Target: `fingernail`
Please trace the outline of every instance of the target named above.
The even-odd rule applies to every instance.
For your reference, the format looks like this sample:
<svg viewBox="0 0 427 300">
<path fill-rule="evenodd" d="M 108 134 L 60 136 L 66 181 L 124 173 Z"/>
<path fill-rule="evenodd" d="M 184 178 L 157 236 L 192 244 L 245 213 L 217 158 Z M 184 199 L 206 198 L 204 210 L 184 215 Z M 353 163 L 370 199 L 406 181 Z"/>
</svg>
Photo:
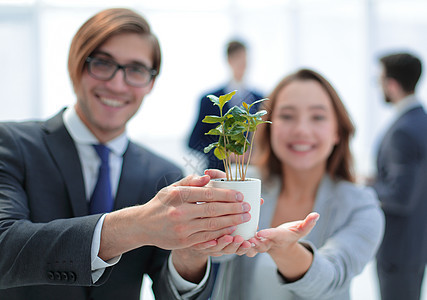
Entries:
<svg viewBox="0 0 427 300">
<path fill-rule="evenodd" d="M 246 213 L 242 215 L 242 221 L 247 222 L 245 221 L 249 221 L 251 217 L 249 213 Z"/>
<path fill-rule="evenodd" d="M 209 248 L 217 245 L 217 242 L 216 241 L 212 241 L 208 243 L 207 248 Z"/>
<path fill-rule="evenodd" d="M 230 231 L 230 233 L 233 233 L 237 228 L 237 226 L 232 226 L 228 228 Z"/>
<path fill-rule="evenodd" d="M 317 222 L 319 219 L 320 215 L 317 215 L 316 218 L 313 219 L 312 222 Z"/>
<path fill-rule="evenodd" d="M 253 243 L 251 243 L 251 247 L 255 247 L 256 245 Z"/>
<path fill-rule="evenodd" d="M 241 201 L 243 201 L 243 194 L 241 193 L 236 193 L 236 200 L 240 202 Z"/>
<path fill-rule="evenodd" d="M 249 212 L 251 207 L 250 206 L 248 203 L 244 202 L 242 205 L 242 211 L 245 212 Z"/>
</svg>

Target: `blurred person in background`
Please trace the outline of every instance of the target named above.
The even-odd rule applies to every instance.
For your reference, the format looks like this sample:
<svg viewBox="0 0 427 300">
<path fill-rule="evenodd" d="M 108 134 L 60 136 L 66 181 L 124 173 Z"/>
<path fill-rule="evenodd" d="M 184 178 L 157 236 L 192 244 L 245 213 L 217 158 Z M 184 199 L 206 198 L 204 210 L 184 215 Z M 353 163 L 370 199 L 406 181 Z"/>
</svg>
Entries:
<svg viewBox="0 0 427 300">
<path fill-rule="evenodd" d="M 386 224 L 384 238 L 377 255 L 377 268 L 382 300 L 398 300 L 402 299 L 419 300 L 427 258 L 427 115 L 415 93 L 416 87 L 422 72 L 422 64 L 419 58 L 409 53 L 394 53 L 379 58 L 382 69 L 380 80 L 385 101 L 393 106 L 395 113 L 394 119 L 384 136 L 379 147 L 377 157 L 377 175 L 373 185 L 381 202 L 381 206 L 385 214 Z"/>
<path fill-rule="evenodd" d="M 266 119 L 272 121 L 272 125 L 262 125 L 258 131 L 255 145 L 257 150 L 253 168 L 248 173 L 248 177 L 262 178 L 262 197 L 264 201 L 260 214 L 259 233 L 248 241 L 254 245 L 244 256 L 230 255 L 216 260 L 219 264 L 212 299 L 219 300 L 243 299 L 247 300 L 270 299 L 274 300 L 297 299 L 311 300 L 315 299 L 342 300 L 350 299 L 350 286 L 354 277 L 362 272 L 367 263 L 374 257 L 382 238 L 384 227 L 384 217 L 377 198 L 372 188 L 355 185 L 350 147 L 350 140 L 354 132 L 353 124 L 340 98 L 333 87 L 323 76 L 309 69 L 302 69 L 284 78 L 269 96 Z M 211 177 L 225 177 L 217 170 L 206 170 Z"/>
<path fill-rule="evenodd" d="M 204 148 L 215 141 L 211 135 L 205 135 L 209 130 L 214 128 L 216 124 L 211 124 L 203 123 L 202 121 L 206 115 L 218 115 L 218 108 L 212 104 L 207 95 L 214 95 L 218 97 L 233 91 L 237 89 L 237 92 L 229 102 L 225 104 L 223 109 L 226 113 L 233 105 L 240 105 L 243 101 L 249 104 L 257 100 L 262 99 L 260 93 L 247 86 L 245 82 L 245 75 L 247 68 L 247 46 L 242 42 L 237 40 L 233 40 L 228 43 L 226 52 L 228 64 L 232 74 L 232 78 L 226 85 L 206 94 L 201 98 L 198 116 L 188 142 L 189 147 L 203 154 L 207 161 L 207 168 L 214 169 L 224 170 L 224 165 L 222 161 L 215 157 L 214 152 L 204 153 Z M 254 105 L 251 112 L 256 112 L 260 106 Z"/>
</svg>

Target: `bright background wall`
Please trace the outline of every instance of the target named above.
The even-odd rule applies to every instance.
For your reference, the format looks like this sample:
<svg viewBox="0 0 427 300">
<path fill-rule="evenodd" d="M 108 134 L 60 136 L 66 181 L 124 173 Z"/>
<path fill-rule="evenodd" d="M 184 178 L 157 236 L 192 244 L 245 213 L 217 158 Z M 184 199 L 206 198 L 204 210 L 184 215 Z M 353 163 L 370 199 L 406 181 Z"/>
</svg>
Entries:
<svg viewBox="0 0 427 300">
<path fill-rule="evenodd" d="M 189 172 L 194 172 L 190 165 L 199 166 L 187 149 L 186 141 L 195 120 L 201 94 L 228 81 L 229 75 L 224 53 L 225 44 L 231 37 L 240 37 L 250 45 L 250 59 L 247 81 L 267 95 L 283 76 L 300 67 L 315 68 L 331 81 L 342 97 L 356 124 L 357 132 L 352 145 L 359 173 L 365 175 L 373 170 L 373 149 L 377 137 L 390 115 L 390 109 L 383 104 L 377 81 L 378 71 L 377 58 L 388 51 L 411 50 L 423 59 L 427 58 L 427 40 L 423 34 L 427 31 L 427 2 L 422 0 L 237 0 L 198 1 L 194 0 L 121 1 L 103 0 L 0 0 L 0 75 L 1 101 L 0 120 L 17 120 L 48 117 L 75 101 L 67 71 L 67 54 L 72 37 L 84 20 L 101 9 L 114 6 L 131 7 L 147 17 L 160 41 L 163 53 L 163 68 L 154 90 L 145 100 L 142 108 L 130 123 L 129 130 L 131 137 L 170 158 Z M 423 100 L 427 102 L 427 86 L 424 75 L 418 88 Z"/>
<path fill-rule="evenodd" d="M 283 76 L 300 67 L 314 68 L 329 79 L 342 97 L 355 122 L 357 133 L 352 145 L 359 174 L 366 175 L 373 171 L 374 150 L 377 138 L 390 117 L 390 108 L 384 105 L 378 85 L 378 56 L 390 51 L 407 50 L 415 52 L 427 63 L 427 0 L 221 0 L 209 1 L 187 0 L 134 0 L 0 0 L 0 105 L 0 120 L 19 120 L 50 117 L 64 106 L 73 104 L 75 100 L 67 71 L 67 55 L 72 36 L 86 19 L 101 9 L 115 6 L 128 7 L 136 10 L 148 19 L 159 38 L 163 54 L 162 72 L 152 93 L 144 99 L 143 107 L 130 123 L 128 128 L 130 136 L 137 141 L 161 153 L 178 164 L 188 173 L 200 170 L 204 166 L 186 149 L 186 141 L 198 112 L 199 98 L 205 92 L 226 82 L 229 76 L 224 53 L 225 44 L 230 38 L 240 37 L 249 44 L 250 57 L 247 81 L 267 95 Z M 427 105 L 427 88 L 425 74 L 417 90 Z"/>
</svg>

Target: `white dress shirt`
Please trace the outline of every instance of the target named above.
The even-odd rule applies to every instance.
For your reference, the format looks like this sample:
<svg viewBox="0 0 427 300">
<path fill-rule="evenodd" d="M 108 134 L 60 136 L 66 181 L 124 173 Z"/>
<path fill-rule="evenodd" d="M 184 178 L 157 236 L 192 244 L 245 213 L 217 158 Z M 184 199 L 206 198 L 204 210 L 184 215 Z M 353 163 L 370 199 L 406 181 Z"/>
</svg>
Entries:
<svg viewBox="0 0 427 300">
<path fill-rule="evenodd" d="M 99 144 L 98 140 L 84 124 L 77 114 L 74 107 L 68 107 L 63 114 L 64 125 L 75 142 L 81 164 L 85 186 L 85 195 L 88 202 L 96 184 L 98 176 L 98 172 L 101 161 L 98 155 L 92 145 Z M 121 173 L 123 160 L 123 156 L 129 144 L 129 140 L 125 131 L 124 133 L 107 143 L 106 146 L 111 150 L 109 158 L 110 168 L 110 179 L 113 198 L 115 198 Z M 104 214 L 97 223 L 92 240 L 91 257 L 92 281 L 95 283 L 102 275 L 106 268 L 114 265 L 120 260 L 121 256 L 105 261 L 98 257 L 101 235 L 101 230 L 106 214 Z M 193 294 L 198 292 L 206 282 L 210 271 L 210 260 L 208 263 L 206 273 L 203 279 L 198 285 L 185 280 L 180 276 L 174 267 L 171 259 L 168 259 L 168 265 L 172 282 L 180 293 L 188 293 Z"/>
<path fill-rule="evenodd" d="M 394 120 L 396 120 L 405 113 L 413 108 L 420 106 L 422 106 L 421 102 L 419 101 L 415 95 L 416 94 L 412 94 L 394 104 L 393 106 L 395 110 Z"/>
</svg>

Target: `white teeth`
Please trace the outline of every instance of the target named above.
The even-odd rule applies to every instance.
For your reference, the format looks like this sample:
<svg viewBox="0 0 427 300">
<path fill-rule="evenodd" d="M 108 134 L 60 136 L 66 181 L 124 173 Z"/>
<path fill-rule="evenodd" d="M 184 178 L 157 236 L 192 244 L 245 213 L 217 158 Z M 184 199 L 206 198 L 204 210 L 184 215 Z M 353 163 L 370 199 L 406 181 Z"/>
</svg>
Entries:
<svg viewBox="0 0 427 300">
<path fill-rule="evenodd" d="M 112 99 L 102 98 L 100 98 L 102 103 L 109 106 L 114 107 L 121 107 L 125 105 L 125 103 L 123 102 Z"/>
<path fill-rule="evenodd" d="M 309 151 L 312 147 L 310 145 L 304 144 L 293 144 L 295 145 L 291 145 L 291 148 L 296 151 L 301 151 L 301 152 L 305 151 Z"/>
</svg>

